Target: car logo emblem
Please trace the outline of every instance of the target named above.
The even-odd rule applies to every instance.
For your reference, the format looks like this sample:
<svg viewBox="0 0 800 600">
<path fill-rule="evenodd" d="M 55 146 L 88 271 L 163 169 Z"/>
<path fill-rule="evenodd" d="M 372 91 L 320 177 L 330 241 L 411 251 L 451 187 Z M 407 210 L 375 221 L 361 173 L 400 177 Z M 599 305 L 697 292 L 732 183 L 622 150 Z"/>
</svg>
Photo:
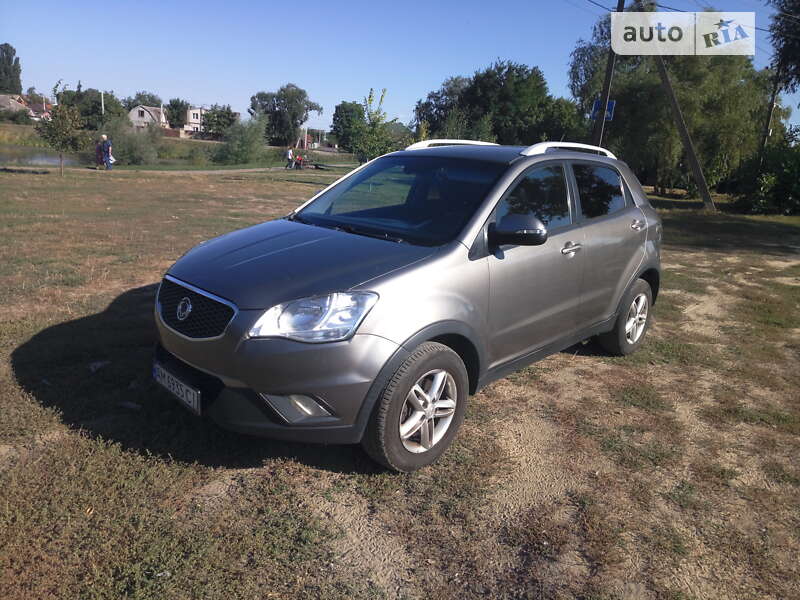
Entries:
<svg viewBox="0 0 800 600">
<path fill-rule="evenodd" d="M 177 307 L 176 316 L 179 321 L 184 321 L 188 317 L 192 310 L 192 303 L 188 297 L 182 298 Z"/>
</svg>

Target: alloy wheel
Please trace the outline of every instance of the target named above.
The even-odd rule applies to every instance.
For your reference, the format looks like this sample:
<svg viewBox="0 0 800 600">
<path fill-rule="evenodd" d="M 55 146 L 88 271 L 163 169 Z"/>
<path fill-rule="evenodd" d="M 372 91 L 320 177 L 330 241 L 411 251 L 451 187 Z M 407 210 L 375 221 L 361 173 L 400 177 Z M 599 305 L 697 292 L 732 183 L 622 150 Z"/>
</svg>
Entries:
<svg viewBox="0 0 800 600">
<path fill-rule="evenodd" d="M 400 438 L 406 450 L 413 453 L 421 453 L 430 450 L 442 439 L 449 428 L 454 416 L 457 400 L 457 388 L 454 378 L 445 369 L 437 369 L 428 372 L 421 376 L 408 392 L 400 413 L 399 428 Z"/>
<path fill-rule="evenodd" d="M 646 294 L 642 293 L 635 297 L 629 309 L 626 320 L 625 331 L 626 339 L 630 344 L 634 344 L 638 342 L 644 332 L 646 326 L 648 314 L 648 299 Z"/>
</svg>

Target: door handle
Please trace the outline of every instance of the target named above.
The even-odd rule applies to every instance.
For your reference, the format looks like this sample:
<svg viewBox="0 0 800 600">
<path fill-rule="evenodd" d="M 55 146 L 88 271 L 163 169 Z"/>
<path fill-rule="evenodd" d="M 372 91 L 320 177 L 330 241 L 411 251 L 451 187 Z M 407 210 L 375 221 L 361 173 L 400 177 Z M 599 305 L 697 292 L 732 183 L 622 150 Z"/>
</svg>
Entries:
<svg viewBox="0 0 800 600">
<path fill-rule="evenodd" d="M 582 248 L 581 244 L 576 244 L 571 242 L 567 242 L 561 250 L 561 254 L 568 256 L 573 256 L 577 252 L 581 250 Z"/>
<path fill-rule="evenodd" d="M 632 221 L 631 225 L 631 229 L 638 231 L 644 228 L 645 224 L 645 222 L 641 220 L 636 219 Z"/>
</svg>

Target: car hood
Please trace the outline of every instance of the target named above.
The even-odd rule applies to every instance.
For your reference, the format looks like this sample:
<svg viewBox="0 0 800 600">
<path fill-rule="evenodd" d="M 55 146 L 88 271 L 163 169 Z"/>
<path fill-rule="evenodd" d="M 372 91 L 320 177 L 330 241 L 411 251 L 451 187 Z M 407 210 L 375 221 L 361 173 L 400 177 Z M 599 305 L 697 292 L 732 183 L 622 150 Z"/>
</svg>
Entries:
<svg viewBox="0 0 800 600">
<path fill-rule="evenodd" d="M 169 270 L 169 275 L 234 302 L 241 309 L 262 309 L 293 299 L 347 289 L 418 261 L 436 252 L 436 248 L 412 245 L 362 236 L 281 219 L 232 232 L 200 244 L 181 257 Z"/>
</svg>

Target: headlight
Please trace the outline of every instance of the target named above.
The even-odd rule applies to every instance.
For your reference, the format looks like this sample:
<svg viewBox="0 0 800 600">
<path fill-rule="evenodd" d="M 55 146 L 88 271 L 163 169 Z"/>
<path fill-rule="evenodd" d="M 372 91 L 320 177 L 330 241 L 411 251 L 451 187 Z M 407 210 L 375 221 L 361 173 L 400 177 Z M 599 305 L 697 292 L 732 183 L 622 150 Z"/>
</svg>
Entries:
<svg viewBox="0 0 800 600">
<path fill-rule="evenodd" d="M 377 294 L 370 292 L 336 292 L 329 295 L 303 298 L 275 306 L 267 310 L 258 320 L 248 334 L 250 338 L 283 337 L 299 341 L 317 343 L 343 340 L 351 336 L 378 298 Z"/>
</svg>

